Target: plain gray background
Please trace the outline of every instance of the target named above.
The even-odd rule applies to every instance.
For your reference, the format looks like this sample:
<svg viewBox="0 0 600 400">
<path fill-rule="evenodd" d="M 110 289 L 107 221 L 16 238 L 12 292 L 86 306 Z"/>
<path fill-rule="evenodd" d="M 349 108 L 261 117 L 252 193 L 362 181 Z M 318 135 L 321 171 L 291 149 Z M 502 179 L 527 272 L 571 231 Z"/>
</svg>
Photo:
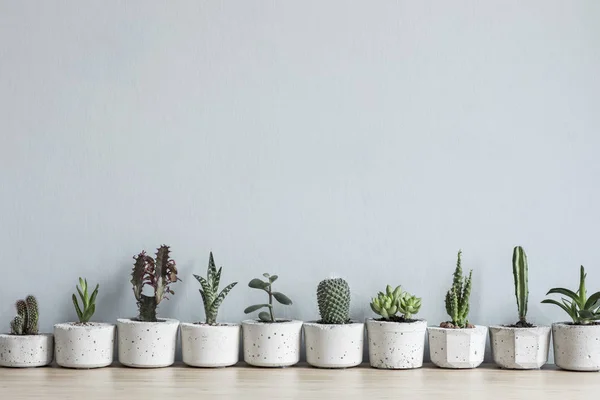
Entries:
<svg viewBox="0 0 600 400">
<path fill-rule="evenodd" d="M 579 264 L 587 265 L 589 290 L 600 289 L 600 256 L 597 249 L 599 210 L 600 2 L 596 1 L 300 1 L 87 1 L 0 1 L 0 102 L 1 148 L 0 245 L 3 279 L 0 291 L 0 324 L 5 331 L 14 313 L 13 301 L 32 292 L 41 300 L 41 330 L 50 331 L 54 323 L 75 319 L 71 298 L 79 275 L 101 284 L 95 320 L 110 321 L 137 313 L 129 279 L 133 254 L 170 243 L 183 281 L 173 286 L 176 296 L 160 305 L 158 314 L 194 322 L 204 316 L 194 272 L 204 274 L 210 249 L 224 269 L 223 284 L 240 281 L 221 307 L 220 320 L 240 321 L 245 307 L 264 298 L 245 284 L 265 271 L 280 274 L 276 287 L 294 300 L 294 306 L 276 308 L 280 316 L 309 320 L 317 318 L 315 291 L 321 278 L 346 277 L 353 291 L 352 316 L 358 320 L 372 316 L 368 300 L 387 284 L 400 285 L 424 298 L 420 316 L 435 324 L 447 319 L 442 298 L 449 287 L 458 248 L 464 250 L 464 268 L 474 268 L 471 321 L 482 325 L 510 323 L 517 321 L 511 266 L 512 247 L 523 244 L 530 259 L 530 319 L 541 325 L 566 318 L 558 308 L 539 303 L 552 286 L 577 287 Z"/>
</svg>

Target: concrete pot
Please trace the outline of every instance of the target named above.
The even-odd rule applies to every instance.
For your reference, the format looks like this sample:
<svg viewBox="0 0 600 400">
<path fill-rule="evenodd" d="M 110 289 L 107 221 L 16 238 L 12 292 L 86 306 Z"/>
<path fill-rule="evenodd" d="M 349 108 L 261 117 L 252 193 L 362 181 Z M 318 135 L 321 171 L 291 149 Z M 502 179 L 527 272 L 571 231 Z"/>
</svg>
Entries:
<svg viewBox="0 0 600 400">
<path fill-rule="evenodd" d="M 410 369 L 422 367 L 423 361 L 425 338 L 428 323 L 424 320 L 416 320 L 412 322 L 377 321 L 373 319 L 367 319 L 367 328 L 369 347 L 369 359 L 371 367 L 382 369 Z"/>
<path fill-rule="evenodd" d="M 196 367 L 224 367 L 233 365 L 237 363 L 239 359 L 239 349 L 240 345 L 241 329 L 239 324 L 222 324 L 213 326 L 204 324 L 181 323 L 181 331 L 182 357 L 185 364 Z"/>
<path fill-rule="evenodd" d="M 114 324 L 98 323 L 86 323 L 88 324 L 64 323 L 54 325 L 55 351 L 55 360 L 59 366 L 70 368 L 80 368 L 85 369 L 105 367 L 111 365 L 113 361 L 114 344 L 116 328 Z"/>
<path fill-rule="evenodd" d="M 492 351 L 494 362 L 502 368 L 511 369 L 540 369 L 547 361 L 550 341 L 551 331 L 550 327 L 545 326 L 525 328 L 519 328 L 503 326 L 490 326 L 489 331 Z"/>
<path fill-rule="evenodd" d="M 324 368 L 346 368 L 356 366 L 362 363 L 364 342 L 364 324 L 354 322 L 346 324 L 322 324 L 314 322 L 307 322 L 303 324 L 307 363 L 315 367 Z"/>
<path fill-rule="evenodd" d="M 21 335 L 0 334 L 0 366 L 5 367 L 36 367 L 45 366 L 51 364 L 53 360 L 54 350 L 53 334 Z"/>
<path fill-rule="evenodd" d="M 576 371 L 600 371 L 600 325 L 575 325 L 565 322 L 551 324 L 552 328 L 554 348 L 554 356 L 555 364 L 562 369 Z"/>
<path fill-rule="evenodd" d="M 478 325 L 473 328 L 457 329 L 452 329 L 437 327 L 428 327 L 430 354 L 431 361 L 436 365 L 442 368 L 462 369 L 478 367 L 483 361 L 487 336 L 487 327 Z"/>
<path fill-rule="evenodd" d="M 281 367 L 294 365 L 299 362 L 302 331 L 302 321 L 293 320 L 289 320 L 272 323 L 267 323 L 256 320 L 246 320 L 242 322 L 244 353 L 244 361 L 250 365 L 262 367 Z"/>
<path fill-rule="evenodd" d="M 144 322 L 131 319 L 117 319 L 118 335 L 118 350 L 119 362 L 127 367 L 152 368 L 166 367 L 173 364 L 175 356 L 177 338 L 178 334 L 179 321 L 172 319 L 158 319 L 158 322 Z"/>
</svg>

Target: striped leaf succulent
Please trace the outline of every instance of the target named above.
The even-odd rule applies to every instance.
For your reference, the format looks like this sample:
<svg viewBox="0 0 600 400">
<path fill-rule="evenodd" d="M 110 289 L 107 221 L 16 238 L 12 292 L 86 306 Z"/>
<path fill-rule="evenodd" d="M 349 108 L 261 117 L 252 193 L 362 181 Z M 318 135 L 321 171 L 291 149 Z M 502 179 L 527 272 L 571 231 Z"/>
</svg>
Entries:
<svg viewBox="0 0 600 400">
<path fill-rule="evenodd" d="M 202 287 L 199 291 L 200 291 L 204 305 L 206 320 L 206 324 L 211 325 L 215 325 L 217 320 L 218 310 L 221 304 L 231 289 L 237 285 L 237 281 L 228 285 L 219 293 L 219 287 L 222 269 L 221 266 L 217 271 L 212 252 L 210 252 L 207 273 L 207 277 L 205 278 L 198 275 L 194 275 Z"/>
</svg>

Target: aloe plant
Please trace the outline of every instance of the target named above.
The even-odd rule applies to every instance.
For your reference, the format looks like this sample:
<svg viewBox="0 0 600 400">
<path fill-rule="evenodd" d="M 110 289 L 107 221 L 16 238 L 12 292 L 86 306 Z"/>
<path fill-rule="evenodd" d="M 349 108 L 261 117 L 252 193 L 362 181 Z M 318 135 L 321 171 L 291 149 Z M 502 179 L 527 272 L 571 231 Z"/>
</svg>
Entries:
<svg viewBox="0 0 600 400">
<path fill-rule="evenodd" d="M 80 323 L 87 323 L 91 318 L 95 312 L 95 300 L 98 293 L 99 287 L 98 283 L 90 296 L 88 292 L 88 287 L 87 280 L 80 277 L 79 280 L 79 286 L 75 286 L 81 299 L 82 303 L 83 311 L 79 304 L 77 298 L 75 294 L 72 295 L 72 300 Z"/>
<path fill-rule="evenodd" d="M 200 291 L 204 305 L 206 318 L 206 324 L 215 326 L 219 307 L 231 289 L 237 285 L 237 281 L 226 286 L 220 293 L 218 292 L 222 269 L 221 266 L 217 271 L 212 252 L 210 252 L 209 261 L 206 278 L 197 275 L 193 275 L 203 287 Z"/>
<path fill-rule="evenodd" d="M 273 310 L 273 298 L 283 305 L 291 305 L 292 301 L 287 296 L 280 292 L 276 292 L 272 291 L 272 284 L 278 279 L 278 275 L 272 275 L 265 273 L 262 275 L 267 279 L 266 281 L 256 278 L 251 280 L 248 285 L 251 288 L 265 291 L 268 295 L 268 303 L 254 305 L 247 307 L 244 311 L 245 315 L 264 308 L 268 308 L 268 312 L 264 311 L 261 311 L 258 316 L 261 321 L 266 322 L 277 322 Z"/>
<path fill-rule="evenodd" d="M 560 294 L 566 297 L 561 298 L 561 302 L 551 299 L 545 299 L 541 303 L 549 304 L 553 304 L 561 308 L 571 317 L 574 324 L 579 325 L 589 325 L 600 319 L 600 292 L 596 292 L 588 298 L 585 283 L 586 275 L 584 267 L 580 266 L 580 279 L 579 288 L 577 292 L 564 288 L 553 288 L 548 291 L 547 295 L 552 294 Z"/>
</svg>

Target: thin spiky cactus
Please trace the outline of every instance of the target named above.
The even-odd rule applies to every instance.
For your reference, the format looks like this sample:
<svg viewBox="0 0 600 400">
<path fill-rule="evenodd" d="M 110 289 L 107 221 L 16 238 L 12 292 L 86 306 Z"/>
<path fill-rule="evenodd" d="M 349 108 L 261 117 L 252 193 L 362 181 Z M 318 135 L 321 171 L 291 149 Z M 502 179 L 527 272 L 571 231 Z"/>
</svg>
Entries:
<svg viewBox="0 0 600 400">
<path fill-rule="evenodd" d="M 512 259 L 514 280 L 515 288 L 515 293 L 518 309 L 519 321 L 514 325 L 524 327 L 528 327 L 533 326 L 526 321 L 528 302 L 528 265 L 526 253 L 521 246 L 515 246 Z"/>
<path fill-rule="evenodd" d="M 36 335 L 39 331 L 39 316 L 37 300 L 34 296 L 30 295 L 24 300 L 18 300 L 16 303 L 17 314 L 10 325 L 11 329 L 11 334 L 16 335 Z"/>
<path fill-rule="evenodd" d="M 453 283 L 451 289 L 447 292 L 445 302 L 446 310 L 451 319 L 451 326 L 458 328 L 465 328 L 470 326 L 468 319 L 469 309 L 470 309 L 469 300 L 471 292 L 472 280 L 472 269 L 468 276 L 463 276 L 461 260 L 462 251 L 459 250 L 457 257 L 457 262 L 455 271 L 453 275 Z M 443 323 L 442 326 L 448 326 L 448 323 Z"/>
</svg>

